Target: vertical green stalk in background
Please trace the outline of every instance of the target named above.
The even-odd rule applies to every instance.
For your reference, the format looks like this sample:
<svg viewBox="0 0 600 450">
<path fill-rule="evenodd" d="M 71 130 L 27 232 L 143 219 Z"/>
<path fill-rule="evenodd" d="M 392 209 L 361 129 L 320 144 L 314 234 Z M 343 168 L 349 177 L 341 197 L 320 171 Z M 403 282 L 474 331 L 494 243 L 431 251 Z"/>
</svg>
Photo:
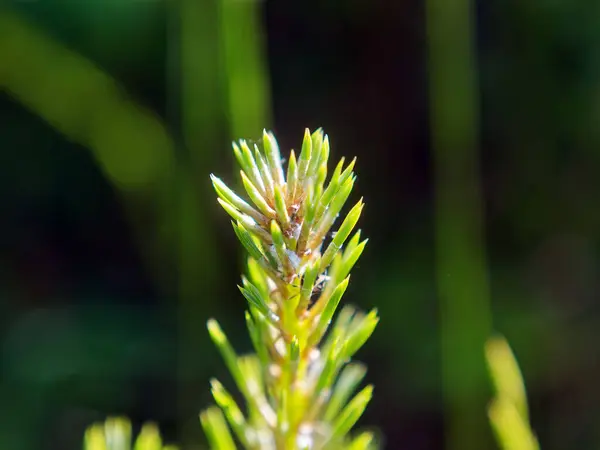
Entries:
<svg viewBox="0 0 600 450">
<path fill-rule="evenodd" d="M 209 184 L 204 182 L 207 167 L 212 164 L 222 144 L 220 140 L 223 127 L 218 44 L 217 5 L 216 0 L 181 0 L 171 4 L 172 14 L 170 40 L 171 63 L 169 69 L 171 91 L 168 97 L 173 101 L 171 112 L 179 132 L 180 149 L 177 170 L 174 175 L 173 216 L 175 221 L 171 229 L 177 237 L 175 244 L 178 251 L 177 278 L 179 307 L 178 311 L 179 343 L 178 381 L 181 434 L 180 439 L 183 444 L 198 440 L 197 418 L 191 413 L 197 406 L 197 401 L 204 387 L 198 380 L 202 373 L 202 350 L 207 338 L 200 324 L 206 321 L 210 303 L 214 302 L 219 260 L 211 235 L 207 211 L 213 205 L 201 199 L 207 198 Z"/>
<path fill-rule="evenodd" d="M 268 128 L 271 124 L 271 102 L 269 77 L 263 26 L 261 22 L 261 7 L 262 3 L 256 0 L 218 0 L 219 4 L 220 41 L 222 58 L 225 71 L 228 106 L 227 114 L 230 125 L 231 136 L 258 137 L 263 128 Z"/>
<path fill-rule="evenodd" d="M 468 0 L 427 0 L 426 12 L 428 47 L 430 112 L 434 161 L 435 193 L 435 219 L 437 279 L 440 308 L 443 395 L 446 425 L 446 448 L 450 450 L 477 450 L 488 447 L 489 433 L 485 418 L 486 388 L 486 372 L 483 346 L 490 333 L 489 288 L 487 279 L 482 220 L 482 204 L 477 151 L 478 131 L 478 91 L 474 45 L 473 3 Z"/>
<path fill-rule="evenodd" d="M 196 400 L 204 386 L 196 385 L 185 376 L 194 372 L 194 365 L 200 361 L 200 344 L 206 337 L 203 328 L 197 325 L 206 320 L 206 307 L 202 304 L 213 297 L 218 261 L 215 250 L 206 237 L 213 234 L 207 231 L 208 223 L 204 198 L 207 167 L 215 158 L 220 149 L 227 150 L 221 141 L 222 132 L 227 126 L 232 134 L 249 137 L 256 136 L 271 123 L 269 84 L 259 12 L 259 3 L 254 1 L 206 0 L 181 0 L 177 5 L 175 43 L 175 51 L 180 83 L 174 83 L 175 97 L 180 99 L 180 110 L 173 113 L 180 114 L 182 144 L 189 154 L 189 164 L 180 164 L 176 177 L 177 191 L 177 233 L 179 237 L 180 359 L 181 388 L 180 392 L 181 410 L 184 415 L 187 411 L 186 402 Z M 195 420 L 189 420 L 189 435 L 184 425 L 182 441 L 193 438 L 197 429 Z M 226 103 L 225 118 L 221 114 Z"/>
</svg>

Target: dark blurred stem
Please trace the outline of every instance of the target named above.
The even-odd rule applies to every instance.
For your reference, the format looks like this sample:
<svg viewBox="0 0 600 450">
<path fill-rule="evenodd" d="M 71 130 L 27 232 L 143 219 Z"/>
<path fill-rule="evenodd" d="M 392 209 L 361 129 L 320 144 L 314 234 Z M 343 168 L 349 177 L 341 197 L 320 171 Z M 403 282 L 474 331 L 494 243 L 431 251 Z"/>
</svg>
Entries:
<svg viewBox="0 0 600 450">
<path fill-rule="evenodd" d="M 490 331 L 489 290 L 484 246 L 481 191 L 477 148 L 479 104 L 475 51 L 473 2 L 466 0 L 428 0 L 426 10 L 428 39 L 430 114 L 434 160 L 435 194 L 435 225 L 438 293 L 440 305 L 443 393 L 446 427 L 446 449 L 451 450 L 479 450 L 491 446 L 489 427 L 486 418 L 486 373 L 483 348 Z"/>
</svg>

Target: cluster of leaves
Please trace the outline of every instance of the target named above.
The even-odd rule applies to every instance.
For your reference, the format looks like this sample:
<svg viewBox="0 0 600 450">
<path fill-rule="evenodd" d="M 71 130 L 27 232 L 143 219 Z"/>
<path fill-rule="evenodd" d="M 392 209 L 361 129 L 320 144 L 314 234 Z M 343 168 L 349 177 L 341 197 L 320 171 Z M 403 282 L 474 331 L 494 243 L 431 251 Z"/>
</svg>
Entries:
<svg viewBox="0 0 600 450">
<path fill-rule="evenodd" d="M 145 424 L 140 431 L 132 445 L 132 434 L 131 423 L 125 418 L 109 418 L 103 423 L 95 424 L 89 427 L 86 431 L 84 439 L 84 450 L 177 450 L 177 447 L 164 445 L 158 429 L 154 424 Z"/>
<path fill-rule="evenodd" d="M 334 322 L 334 316 L 349 282 L 349 273 L 363 251 L 367 241 L 360 238 L 360 230 L 350 237 L 364 207 L 362 198 L 353 206 L 334 234 L 331 230 L 350 194 L 356 179 L 353 171 L 355 160 L 346 165 L 342 157 L 326 184 L 330 146 L 328 138 L 320 128 L 312 134 L 306 129 L 299 157 L 291 150 L 285 173 L 277 141 L 272 133 L 263 132 L 262 149 L 243 140 L 233 144 L 234 155 L 241 168 L 241 181 L 251 202 L 245 201 L 216 176 L 211 177 L 220 204 L 232 218 L 234 232 L 248 253 L 248 275 L 243 277 L 239 289 L 247 301 L 246 323 L 256 353 L 238 357 L 216 320 L 209 320 L 208 329 L 246 403 L 246 415 L 219 381 L 211 380 L 212 392 L 217 405 L 201 413 L 201 421 L 212 448 L 223 450 L 236 449 L 238 444 L 247 449 L 273 450 L 318 449 L 344 449 L 359 450 L 376 448 L 376 440 L 372 432 L 350 433 L 371 399 L 373 388 L 369 385 L 352 396 L 367 371 L 363 364 L 349 361 L 371 335 L 378 322 L 377 312 L 362 313 L 349 306 L 343 307 Z"/>
<path fill-rule="evenodd" d="M 488 407 L 488 415 L 499 446 L 504 450 L 539 450 L 540 446 L 536 437 L 530 426 L 527 397 L 522 375 L 515 357 L 507 341 L 501 336 L 490 339 L 486 344 L 485 350 L 488 367 L 495 391 L 495 396 Z"/>
</svg>

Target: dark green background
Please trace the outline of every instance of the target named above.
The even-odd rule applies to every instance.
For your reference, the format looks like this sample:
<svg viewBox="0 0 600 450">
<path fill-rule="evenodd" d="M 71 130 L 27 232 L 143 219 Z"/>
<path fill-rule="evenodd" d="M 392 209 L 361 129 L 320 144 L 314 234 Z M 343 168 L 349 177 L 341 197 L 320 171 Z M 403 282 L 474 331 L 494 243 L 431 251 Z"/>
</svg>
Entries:
<svg viewBox="0 0 600 450">
<path fill-rule="evenodd" d="M 17 64 L 24 56 L 7 53 L 7 41 L 20 48 L 10 29 L 0 29 L 0 442 L 4 449 L 79 449 L 84 426 L 112 414 L 128 414 L 135 423 L 156 420 L 170 440 L 203 442 L 196 414 L 210 404 L 208 377 L 231 381 L 205 332 L 205 320 L 216 316 L 239 351 L 251 348 L 243 327 L 243 300 L 235 287 L 242 267 L 241 249 L 211 191 L 208 175 L 213 172 L 234 183 L 234 168 L 229 140 L 239 137 L 258 139 L 264 125 L 274 130 L 283 149 L 299 148 L 304 127 L 324 127 L 332 142 L 331 158 L 358 156 L 355 201 L 363 195 L 367 206 L 359 226 L 371 240 L 355 271 L 345 300 L 365 309 L 378 306 L 382 323 L 358 357 L 369 364 L 368 381 L 376 384 L 375 397 L 360 424 L 379 427 L 389 449 L 442 449 L 448 414 L 443 408 L 439 309 L 436 240 L 435 177 L 429 114 L 432 97 L 428 82 L 427 44 L 430 33 L 424 4 L 415 0 L 240 2 L 240 13 L 223 18 L 216 1 L 14 0 L 0 8 L 0 15 L 15 14 L 45 37 L 72 50 L 118 81 L 120 89 L 162 122 L 175 143 L 159 182 L 130 184 L 107 174 L 102 157 L 46 119 L 10 91 L 17 79 L 35 93 L 46 81 L 44 71 Z M 494 0 L 471 5 L 472 44 L 476 58 L 475 93 L 479 191 L 483 202 L 484 238 L 474 243 L 484 251 L 494 329 L 507 336 L 521 364 L 530 397 L 532 422 L 544 449 L 594 449 L 600 446 L 599 344 L 600 168 L 600 3 L 581 0 L 534 0 L 527 2 Z M 152 153 L 145 124 L 125 133 L 129 121 L 105 133 L 115 141 L 127 134 L 126 146 L 106 155 L 120 174 L 137 174 L 140 159 Z M 233 73 L 253 92 L 255 75 L 268 87 L 265 109 L 237 111 L 227 87 Z M 76 106 L 58 90 L 49 100 L 75 122 L 98 107 L 82 90 Z M 489 389 L 474 385 L 481 421 L 461 430 L 482 436 L 477 448 L 493 448 L 484 414 Z M 467 303 L 455 303 L 459 328 L 468 330 L 486 319 L 472 312 Z M 438 69 L 451 74 L 462 57 L 450 53 Z M 266 60 L 247 52 L 248 37 L 263 36 L 257 43 Z M 468 102 L 458 92 L 449 113 L 460 115 Z M 65 63 L 48 55 L 44 67 L 51 71 Z M 472 253 L 456 248 L 454 258 L 467 263 Z M 72 75 L 63 89 L 77 89 L 78 75 Z M 229 60 L 224 62 L 223 36 L 229 36 Z M 469 352 L 454 362 L 468 370 Z M 448 6 L 448 24 L 458 23 L 454 9 Z M 463 273 L 462 286 L 469 292 L 469 273 Z M 447 186 L 462 185 L 461 179 L 448 179 Z M 245 13 L 255 11 L 256 23 Z"/>
</svg>

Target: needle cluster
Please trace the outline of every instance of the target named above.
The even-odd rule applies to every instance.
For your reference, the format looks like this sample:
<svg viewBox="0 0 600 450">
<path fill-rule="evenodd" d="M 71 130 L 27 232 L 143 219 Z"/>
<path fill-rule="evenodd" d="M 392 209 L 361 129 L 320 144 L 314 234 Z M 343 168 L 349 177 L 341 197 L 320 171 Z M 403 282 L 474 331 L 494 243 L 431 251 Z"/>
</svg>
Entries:
<svg viewBox="0 0 600 450">
<path fill-rule="evenodd" d="M 362 364 L 349 361 L 372 334 L 378 322 L 376 310 L 364 314 L 347 305 L 333 319 L 350 279 L 349 273 L 364 250 L 367 240 L 361 240 L 360 229 L 351 236 L 365 205 L 361 198 L 347 213 L 336 230 L 332 229 L 352 191 L 356 178 L 354 173 L 355 159 L 348 163 L 342 157 L 328 179 L 329 138 L 319 129 L 312 133 L 306 129 L 299 156 L 292 149 L 284 169 L 278 144 L 272 133 L 264 131 L 261 148 L 242 140 L 232 146 L 248 201 L 238 195 L 216 176 L 210 175 L 220 204 L 232 219 L 233 230 L 248 254 L 248 271 L 239 288 L 247 301 L 246 322 L 256 354 L 237 356 L 216 320 L 209 320 L 208 329 L 246 403 L 246 414 L 218 380 L 211 380 L 213 396 L 219 407 L 213 407 L 201 413 L 201 421 L 212 448 L 222 450 L 239 448 L 263 450 L 372 449 L 376 444 L 372 433 L 349 434 L 371 398 L 373 388 L 369 385 L 352 396 L 367 371 Z"/>
</svg>

